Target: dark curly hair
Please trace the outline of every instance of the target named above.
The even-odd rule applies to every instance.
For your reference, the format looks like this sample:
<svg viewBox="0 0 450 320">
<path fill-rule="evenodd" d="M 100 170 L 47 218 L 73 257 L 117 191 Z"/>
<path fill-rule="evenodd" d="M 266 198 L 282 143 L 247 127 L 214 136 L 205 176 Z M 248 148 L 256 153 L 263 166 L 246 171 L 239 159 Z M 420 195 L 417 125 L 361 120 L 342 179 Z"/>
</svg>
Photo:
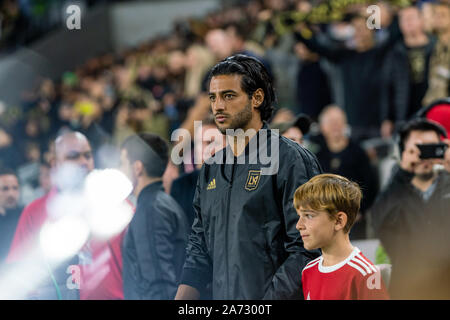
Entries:
<svg viewBox="0 0 450 320">
<path fill-rule="evenodd" d="M 216 64 L 211 70 L 208 77 L 208 84 L 212 77 L 222 75 L 230 75 L 235 74 L 242 75 L 241 86 L 242 90 L 247 93 L 250 99 L 251 99 L 255 91 L 260 88 L 264 91 L 264 100 L 259 109 L 262 122 L 263 121 L 269 121 L 273 115 L 274 109 L 274 103 L 276 103 L 276 95 L 272 83 L 272 79 L 264 65 L 256 58 L 241 54 L 237 54 L 229 57 Z"/>
</svg>

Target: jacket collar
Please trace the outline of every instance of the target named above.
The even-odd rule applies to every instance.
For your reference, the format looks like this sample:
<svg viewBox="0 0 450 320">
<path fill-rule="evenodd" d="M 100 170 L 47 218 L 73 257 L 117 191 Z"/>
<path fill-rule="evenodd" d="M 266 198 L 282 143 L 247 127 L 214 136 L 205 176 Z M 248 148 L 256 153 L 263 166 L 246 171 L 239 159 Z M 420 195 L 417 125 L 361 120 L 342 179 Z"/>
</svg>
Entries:
<svg viewBox="0 0 450 320">
<path fill-rule="evenodd" d="M 137 203 L 139 206 L 139 203 L 150 196 L 157 191 L 163 189 L 162 182 L 163 181 L 157 181 L 152 183 L 151 183 L 144 187 L 139 194 L 137 199 Z"/>
</svg>

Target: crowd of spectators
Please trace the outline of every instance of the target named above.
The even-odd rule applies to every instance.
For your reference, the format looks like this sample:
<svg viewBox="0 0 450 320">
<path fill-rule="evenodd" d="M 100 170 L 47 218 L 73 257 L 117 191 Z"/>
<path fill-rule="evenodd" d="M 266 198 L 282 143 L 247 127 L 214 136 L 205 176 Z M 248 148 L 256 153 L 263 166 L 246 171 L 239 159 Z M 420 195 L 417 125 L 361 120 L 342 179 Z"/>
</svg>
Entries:
<svg viewBox="0 0 450 320">
<path fill-rule="evenodd" d="M 310 12 L 320 1 L 298 0 L 248 0 L 225 6 L 201 18 L 191 18 L 177 21 L 171 33 L 156 37 L 136 47 L 120 52 L 93 57 L 74 70 L 68 70 L 58 79 L 37 79 L 35 89 L 20 93 L 22 103 L 16 106 L 0 104 L 0 166 L 16 169 L 23 188 L 21 204 L 25 205 L 47 190 L 49 168 L 52 164 L 52 141 L 64 127 L 79 131 L 87 136 L 94 149 L 97 167 L 105 167 L 110 164 L 105 162 L 98 150 L 105 147 L 117 147 L 131 134 L 152 131 L 168 141 L 176 128 L 185 128 L 194 135 L 194 120 L 206 119 L 210 111 L 210 104 L 205 85 L 208 69 L 222 59 L 236 53 L 242 53 L 259 58 L 268 69 L 274 79 L 278 97 L 277 113 L 272 122 L 284 122 L 293 120 L 296 114 L 304 113 L 320 124 L 312 127 L 305 139 L 323 147 L 317 154 L 324 167 L 337 168 L 346 160 L 345 149 L 354 148 L 363 160 L 356 161 L 353 151 L 342 167 L 355 174 L 354 179 L 364 186 L 364 209 L 368 209 L 378 190 L 377 179 L 363 172 L 372 171 L 377 159 L 375 154 L 366 155 L 359 145 L 368 138 L 391 137 L 397 125 L 406 120 L 427 103 L 449 95 L 450 6 L 448 2 L 415 2 L 406 8 L 399 9 L 387 1 L 375 1 L 381 9 L 381 29 L 371 30 L 366 27 L 366 5 L 351 5 L 341 20 L 319 25 L 300 23 L 295 27 L 285 27 L 283 33 L 277 26 L 277 17 L 286 12 Z M 166 191 L 170 193 L 170 182 L 184 172 L 192 172 L 193 166 L 168 164 L 165 183 Z M 342 111 L 342 124 L 334 128 L 324 126 L 328 116 L 323 111 L 333 111 L 332 103 Z M 17 8 L 19 1 L 3 1 L 2 9 Z M 333 145 L 333 134 L 337 139 L 339 147 Z M 348 138 L 339 141 L 341 135 Z"/>
</svg>

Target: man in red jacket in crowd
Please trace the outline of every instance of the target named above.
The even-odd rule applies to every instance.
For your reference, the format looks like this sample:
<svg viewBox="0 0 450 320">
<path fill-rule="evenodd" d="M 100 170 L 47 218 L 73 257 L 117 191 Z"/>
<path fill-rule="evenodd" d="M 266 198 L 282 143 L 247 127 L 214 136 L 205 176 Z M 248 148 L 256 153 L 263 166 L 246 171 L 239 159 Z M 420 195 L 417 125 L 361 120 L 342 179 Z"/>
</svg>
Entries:
<svg viewBox="0 0 450 320">
<path fill-rule="evenodd" d="M 122 244 L 123 232 L 106 240 L 97 239 L 91 236 L 78 255 L 79 261 L 76 255 L 52 267 L 38 248 L 37 255 L 33 257 L 33 265 L 47 269 L 44 278 L 37 288 L 29 288 L 25 295 L 29 298 L 46 299 L 70 299 L 79 298 L 83 300 L 90 299 L 123 299 L 121 242 Z M 49 193 L 29 204 L 24 210 L 20 218 L 7 260 L 9 264 L 22 262 L 29 258 L 39 240 L 40 231 L 45 222 L 51 221 L 55 218 L 49 213 L 48 206 L 61 191 L 61 187 L 55 186 Z M 94 161 L 90 144 L 86 137 L 78 132 L 66 132 L 56 139 L 55 143 L 56 171 L 64 165 L 74 165 L 83 172 L 81 183 L 90 171 L 94 170 Z M 79 289 L 79 296 L 77 292 L 75 289 Z M 79 254 L 83 252 L 83 258 Z"/>
</svg>

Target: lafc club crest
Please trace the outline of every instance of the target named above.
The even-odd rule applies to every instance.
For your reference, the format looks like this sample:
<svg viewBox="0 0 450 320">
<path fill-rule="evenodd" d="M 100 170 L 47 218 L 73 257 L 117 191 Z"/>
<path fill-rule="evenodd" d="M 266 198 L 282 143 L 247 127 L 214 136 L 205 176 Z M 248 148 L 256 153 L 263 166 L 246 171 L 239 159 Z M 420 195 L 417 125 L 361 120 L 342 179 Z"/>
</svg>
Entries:
<svg viewBox="0 0 450 320">
<path fill-rule="evenodd" d="M 261 174 L 261 170 L 249 170 L 249 171 L 245 187 L 246 190 L 251 191 L 255 190 L 258 186 L 260 179 Z"/>
</svg>

